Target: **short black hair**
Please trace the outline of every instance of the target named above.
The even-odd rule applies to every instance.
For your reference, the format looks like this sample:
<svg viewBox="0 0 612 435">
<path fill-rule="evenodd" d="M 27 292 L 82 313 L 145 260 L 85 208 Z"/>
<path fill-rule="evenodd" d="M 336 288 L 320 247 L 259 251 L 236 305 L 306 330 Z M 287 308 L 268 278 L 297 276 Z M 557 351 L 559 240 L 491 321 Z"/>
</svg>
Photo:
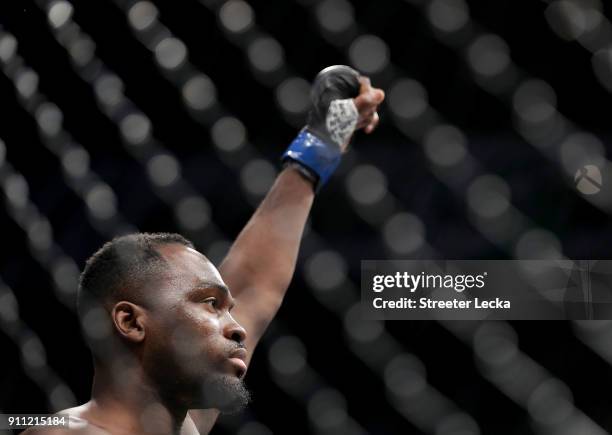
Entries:
<svg viewBox="0 0 612 435">
<path fill-rule="evenodd" d="M 130 297 L 130 290 L 136 290 L 156 276 L 168 264 L 157 249 L 162 245 L 179 244 L 193 248 L 193 244 L 181 235 L 174 233 L 136 233 L 118 237 L 106 243 L 86 261 L 86 265 L 80 277 L 77 299 L 77 306 L 81 315 L 87 300 L 92 298 L 99 304 L 105 305 L 115 299 L 121 297 Z"/>
</svg>

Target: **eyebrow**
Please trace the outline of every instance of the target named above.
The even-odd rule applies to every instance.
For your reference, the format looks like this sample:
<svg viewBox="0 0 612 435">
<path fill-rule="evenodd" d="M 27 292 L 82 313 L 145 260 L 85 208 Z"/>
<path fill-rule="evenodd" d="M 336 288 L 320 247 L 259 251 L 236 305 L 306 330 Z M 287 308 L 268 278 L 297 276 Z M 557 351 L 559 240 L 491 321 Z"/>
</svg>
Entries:
<svg viewBox="0 0 612 435">
<path fill-rule="evenodd" d="M 226 294 L 226 296 L 230 297 L 230 291 L 227 286 L 215 283 L 208 281 L 200 280 L 194 285 L 193 289 L 196 290 L 208 288 L 213 288 L 217 289 Z"/>
<path fill-rule="evenodd" d="M 193 291 L 204 290 L 202 289 L 212 288 L 216 289 L 222 292 L 228 299 L 231 305 L 235 307 L 236 301 L 231 294 L 229 289 L 227 286 L 215 283 L 209 281 L 199 280 L 193 288 Z"/>
</svg>

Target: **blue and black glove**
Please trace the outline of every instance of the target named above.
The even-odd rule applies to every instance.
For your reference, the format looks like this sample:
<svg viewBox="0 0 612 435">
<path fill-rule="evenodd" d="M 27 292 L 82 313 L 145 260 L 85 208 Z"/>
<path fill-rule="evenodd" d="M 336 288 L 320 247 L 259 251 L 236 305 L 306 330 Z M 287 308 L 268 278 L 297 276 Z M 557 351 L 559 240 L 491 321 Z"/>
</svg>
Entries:
<svg viewBox="0 0 612 435">
<path fill-rule="evenodd" d="M 359 119 L 359 113 L 353 99 L 359 95 L 360 87 L 360 74 L 355 70 L 345 65 L 335 65 L 324 69 L 316 77 L 311 88 L 311 97 L 312 105 L 308 117 L 308 123 L 301 131 L 282 156 L 282 160 L 285 166 L 293 166 L 313 182 L 315 191 L 319 190 L 329 179 L 337 167 L 352 135 L 357 127 Z"/>
</svg>

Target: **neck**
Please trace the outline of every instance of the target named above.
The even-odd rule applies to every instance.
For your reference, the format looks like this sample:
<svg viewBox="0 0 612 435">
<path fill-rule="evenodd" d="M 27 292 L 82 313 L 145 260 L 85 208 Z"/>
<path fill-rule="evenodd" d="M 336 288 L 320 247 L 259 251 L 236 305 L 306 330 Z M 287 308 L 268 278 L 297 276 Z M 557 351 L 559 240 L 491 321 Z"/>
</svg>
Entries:
<svg viewBox="0 0 612 435">
<path fill-rule="evenodd" d="M 170 403 L 162 397 L 157 389 L 153 387 L 140 370 L 124 368 L 121 372 L 120 378 L 109 375 L 108 371 L 97 369 L 94 377 L 91 406 L 85 418 L 95 425 L 103 428 L 112 433 L 147 434 L 179 434 L 188 409 L 175 403 Z"/>
</svg>

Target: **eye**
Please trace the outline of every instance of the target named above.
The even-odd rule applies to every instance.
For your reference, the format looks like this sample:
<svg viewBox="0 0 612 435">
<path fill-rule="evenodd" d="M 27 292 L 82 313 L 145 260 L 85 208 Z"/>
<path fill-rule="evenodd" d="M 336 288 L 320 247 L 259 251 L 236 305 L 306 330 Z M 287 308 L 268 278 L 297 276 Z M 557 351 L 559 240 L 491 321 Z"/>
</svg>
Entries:
<svg viewBox="0 0 612 435">
<path fill-rule="evenodd" d="M 205 299 L 204 302 L 206 304 L 208 304 L 215 308 L 218 306 L 218 302 L 216 298 L 212 297 Z"/>
</svg>

